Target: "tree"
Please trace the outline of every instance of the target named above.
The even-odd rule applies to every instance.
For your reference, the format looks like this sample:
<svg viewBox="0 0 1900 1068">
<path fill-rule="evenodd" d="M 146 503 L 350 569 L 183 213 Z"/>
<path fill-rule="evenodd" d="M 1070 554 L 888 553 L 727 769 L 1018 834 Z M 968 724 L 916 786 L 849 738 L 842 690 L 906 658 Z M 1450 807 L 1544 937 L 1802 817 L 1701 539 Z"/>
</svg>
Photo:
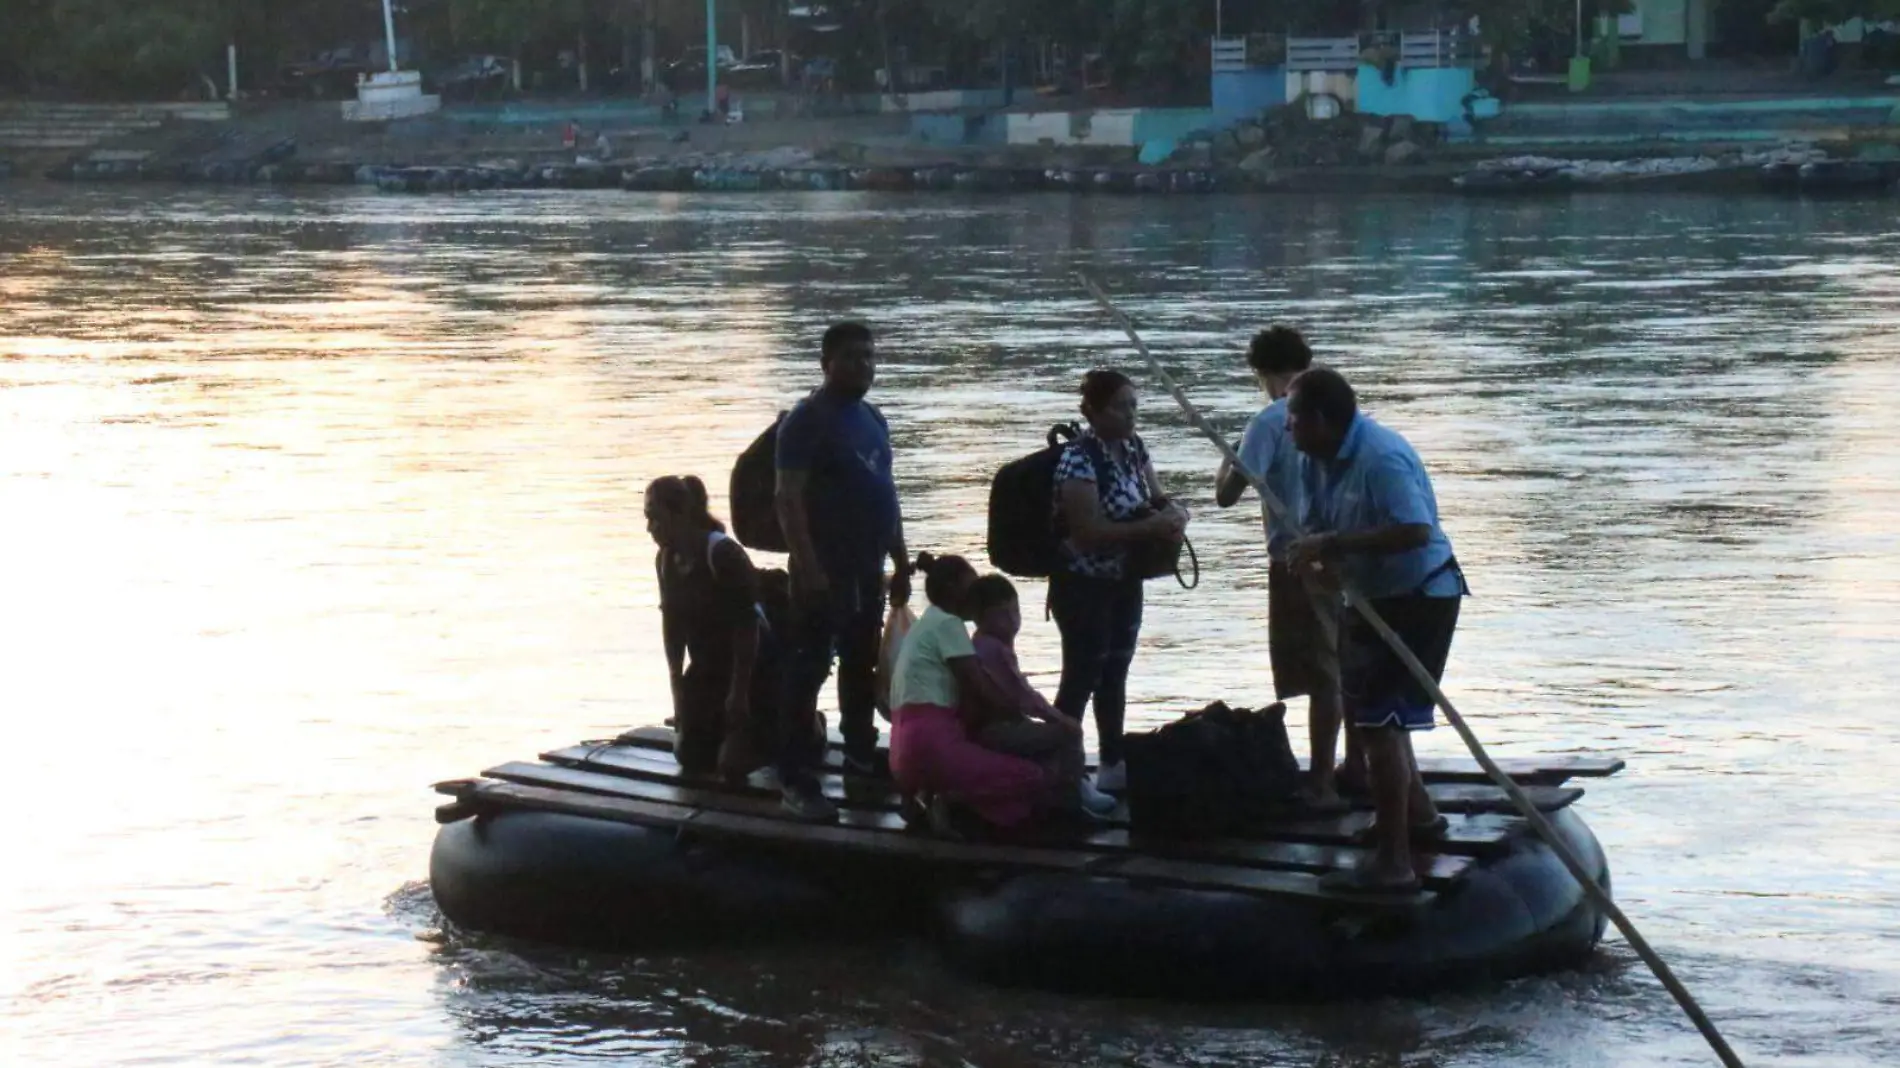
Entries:
<svg viewBox="0 0 1900 1068">
<path fill-rule="evenodd" d="M 1834 25 L 1859 17 L 1875 20 L 1900 19 L 1900 0 L 1780 0 L 1771 13 L 1770 18 L 1777 21 L 1811 20 L 1820 25 Z"/>
<path fill-rule="evenodd" d="M 451 18 L 458 48 L 487 49 L 509 56 L 516 65 L 515 78 L 519 89 L 520 67 L 523 52 L 531 41 L 549 39 L 576 42 L 577 49 L 584 52 L 586 22 L 591 6 L 586 0 L 451 0 Z"/>
<path fill-rule="evenodd" d="M 1482 41 L 1494 54 L 1506 55 L 1520 53 L 1536 46 L 1539 42 L 1576 40 L 1578 9 L 1576 0 L 1467 0 L 1460 8 L 1466 15 L 1475 15 L 1479 20 L 1479 34 Z M 1599 14 L 1619 15 L 1632 11 L 1631 0 L 1592 0 L 1581 8 L 1586 21 Z"/>
<path fill-rule="evenodd" d="M 53 0 L 42 5 L 43 47 L 30 49 L 28 62 L 35 79 L 102 91 L 172 95 L 196 86 L 214 64 L 230 28 L 230 13 L 220 0 L 157 0 L 136 4 L 121 0 Z"/>
</svg>

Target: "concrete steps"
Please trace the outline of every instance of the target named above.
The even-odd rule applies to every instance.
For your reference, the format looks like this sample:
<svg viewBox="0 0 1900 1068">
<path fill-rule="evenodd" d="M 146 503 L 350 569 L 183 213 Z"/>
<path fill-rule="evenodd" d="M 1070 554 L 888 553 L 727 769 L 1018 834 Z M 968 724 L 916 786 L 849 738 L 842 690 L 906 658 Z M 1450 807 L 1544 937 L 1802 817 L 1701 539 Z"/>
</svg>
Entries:
<svg viewBox="0 0 1900 1068">
<path fill-rule="evenodd" d="M 1882 94 L 1862 97 L 1780 97 L 1630 100 L 1596 99 L 1517 103 L 1507 106 L 1502 116 L 1484 124 L 1485 141 L 1496 144 L 1574 143 L 1632 143 L 1650 141 L 1707 142 L 1795 139 L 1819 131 L 1883 128 L 1900 118 L 1900 95 Z"/>
<path fill-rule="evenodd" d="M 168 122 L 220 122 L 230 119 L 229 105 L 219 102 L 120 104 L 80 104 L 0 101 L 0 149 L 27 152 L 72 151 L 87 148 L 118 137 L 158 128 Z"/>
<path fill-rule="evenodd" d="M 229 105 L 223 102 L 96 104 L 25 101 L 0 101 L 0 120 L 35 117 L 54 119 L 118 119 L 148 117 L 161 119 L 172 118 L 184 121 L 220 121 L 230 118 Z"/>
</svg>

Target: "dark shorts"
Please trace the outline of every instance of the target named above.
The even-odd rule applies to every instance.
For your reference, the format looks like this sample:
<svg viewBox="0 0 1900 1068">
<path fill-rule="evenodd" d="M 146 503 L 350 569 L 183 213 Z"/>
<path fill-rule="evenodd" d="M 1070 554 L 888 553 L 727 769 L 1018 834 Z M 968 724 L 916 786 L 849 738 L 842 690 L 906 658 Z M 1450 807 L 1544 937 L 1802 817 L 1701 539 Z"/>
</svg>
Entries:
<svg viewBox="0 0 1900 1068">
<path fill-rule="evenodd" d="M 1329 677 L 1335 668 L 1330 643 L 1338 625 L 1337 614 L 1329 621 L 1323 621 L 1304 583 L 1282 561 L 1270 562 L 1269 577 L 1269 653 L 1277 700 L 1312 694 L 1316 684 Z"/>
<path fill-rule="evenodd" d="M 1428 730 L 1434 726 L 1434 701 L 1380 636 L 1356 611 L 1351 611 L 1341 629 L 1340 661 L 1343 705 L 1348 722 L 1361 729 L 1394 727 L 1406 730 Z M 1441 680 L 1456 627 L 1462 598 L 1411 595 L 1372 601 L 1374 608 L 1399 636 L 1436 681 Z"/>
</svg>

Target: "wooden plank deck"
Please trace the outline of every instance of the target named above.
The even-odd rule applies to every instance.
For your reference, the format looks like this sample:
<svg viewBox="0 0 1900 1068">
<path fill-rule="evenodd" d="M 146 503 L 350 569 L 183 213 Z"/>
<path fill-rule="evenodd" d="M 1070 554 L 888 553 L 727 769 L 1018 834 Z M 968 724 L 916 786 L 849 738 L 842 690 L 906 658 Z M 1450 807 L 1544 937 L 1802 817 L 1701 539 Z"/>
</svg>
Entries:
<svg viewBox="0 0 1900 1068">
<path fill-rule="evenodd" d="M 563 813 L 712 836 L 723 836 L 920 863 L 965 867 L 984 866 L 1125 878 L 1155 885 L 1323 901 L 1357 909 L 1410 909 L 1430 902 L 1436 894 L 1428 889 L 1413 895 L 1353 895 L 1321 890 L 1317 875 L 1182 860 L 1135 853 L 1117 854 L 1082 850 L 950 841 L 914 834 L 874 833 L 846 825 L 817 825 L 719 808 L 695 808 L 664 802 L 497 781 L 457 780 L 436 785 L 466 809 L 520 809 Z"/>
<path fill-rule="evenodd" d="M 1606 778 L 1625 770 L 1626 761 L 1615 757 L 1572 755 L 1559 756 L 1502 758 L 1495 761 L 1517 784 L 1529 786 L 1559 786 L 1573 778 Z M 1491 785 L 1491 780 L 1474 761 L 1460 758 L 1420 758 L 1421 771 L 1427 783 L 1455 783 Z M 641 727 L 620 735 L 621 742 L 671 750 L 673 732 L 667 727 Z M 827 756 L 828 766 L 835 768 L 842 766 L 841 739 L 834 730 Z"/>
<path fill-rule="evenodd" d="M 1312 874 L 1321 874 L 1358 864 L 1368 853 L 1361 848 L 1243 839 L 1184 842 L 1147 839 L 1123 827 L 1106 827 L 1045 844 L 1051 848 L 1081 849 L 1115 854 L 1136 853 L 1161 857 Z M 483 772 L 486 777 L 515 783 L 721 810 L 784 819 L 776 796 L 767 791 L 736 790 L 723 784 L 645 780 L 554 765 L 514 762 Z M 911 833 L 901 816 L 884 808 L 851 807 L 848 802 L 840 811 L 840 825 L 880 833 Z M 1469 855 L 1419 855 L 1419 874 L 1429 888 L 1441 889 L 1451 884 L 1475 863 Z"/>
<path fill-rule="evenodd" d="M 1451 820 L 1451 831 L 1436 853 L 1418 855 L 1424 890 L 1412 897 L 1340 895 L 1318 889 L 1321 875 L 1360 863 L 1367 853 L 1353 839 L 1372 819 L 1366 803 L 1346 815 L 1291 818 L 1243 838 L 1191 841 L 1156 839 L 1130 827 L 1125 806 L 1100 826 L 1018 843 L 949 841 L 910 831 L 898 812 L 901 802 L 891 783 L 840 776 L 841 755 L 834 744 L 819 785 L 842 812 L 837 824 L 800 823 L 782 809 L 775 791 L 682 774 L 671 753 L 673 733 L 665 728 L 641 728 L 610 742 L 587 743 L 541 754 L 542 763 L 513 762 L 487 770 L 484 779 L 438 783 L 437 790 L 455 799 L 437 811 L 444 823 L 496 808 L 537 809 L 787 846 L 883 858 L 894 862 L 1072 872 L 1127 878 L 1162 885 L 1329 901 L 1354 909 L 1415 907 L 1456 884 L 1480 858 L 1504 852 L 1526 829 L 1505 796 L 1470 761 L 1424 761 L 1429 791 Z M 1582 796 L 1583 790 L 1560 785 L 1571 779 L 1609 776 L 1624 768 L 1619 759 L 1583 756 L 1500 760 L 1542 811 L 1560 810 Z"/>
<path fill-rule="evenodd" d="M 652 769 L 662 767 L 641 753 L 659 753 L 668 765 L 672 764 L 670 737 L 662 747 L 658 738 L 644 737 L 631 746 L 603 743 L 570 747 L 541 754 L 541 759 L 552 762 L 581 765 L 597 763 L 621 767 L 639 765 Z M 1513 816 L 1517 810 L 1502 790 L 1493 785 L 1450 782 L 1428 783 L 1428 791 L 1441 810 L 1449 814 L 1469 814 L 1490 813 Z M 1584 796 L 1582 788 L 1524 785 L 1523 789 L 1542 812 L 1552 812 L 1568 806 Z M 1355 807 L 1369 810 L 1371 801 L 1362 798 L 1354 800 Z M 831 780 L 837 776 L 827 774 L 824 779 Z"/>
<path fill-rule="evenodd" d="M 643 747 L 597 745 L 571 747 L 542 754 L 541 759 L 554 764 L 631 777 L 672 781 L 682 776 L 671 753 Z M 1448 813 L 1452 827 L 1440 851 L 1473 856 L 1493 855 L 1508 849 L 1508 840 L 1526 829 L 1521 817 L 1496 813 L 1465 814 Z M 1339 815 L 1299 817 L 1274 826 L 1262 835 L 1278 841 L 1338 846 L 1353 846 L 1355 835 L 1372 821 L 1369 809 Z M 846 780 L 834 773 L 821 776 L 821 789 L 835 804 L 898 810 L 900 798 L 888 783 L 856 779 Z M 1113 826 L 1128 827 L 1125 806 L 1107 821 Z"/>
</svg>

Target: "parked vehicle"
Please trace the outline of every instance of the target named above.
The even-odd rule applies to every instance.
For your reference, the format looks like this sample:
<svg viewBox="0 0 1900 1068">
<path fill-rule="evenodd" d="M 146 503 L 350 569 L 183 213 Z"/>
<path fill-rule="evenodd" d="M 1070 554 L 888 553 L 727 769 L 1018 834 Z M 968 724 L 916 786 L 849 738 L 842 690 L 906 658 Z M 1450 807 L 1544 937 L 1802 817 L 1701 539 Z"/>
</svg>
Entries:
<svg viewBox="0 0 1900 1068">
<path fill-rule="evenodd" d="M 467 56 L 433 76 L 436 90 L 447 100 L 471 100 L 496 99 L 507 94 L 511 87 L 511 62 L 504 57 L 490 54 L 480 54 Z"/>
<path fill-rule="evenodd" d="M 280 71 L 278 82 L 280 92 L 285 96 L 319 100 L 339 99 L 354 95 L 358 80 L 371 72 L 367 54 L 357 48 L 347 47 L 320 52 L 313 59 L 290 63 Z"/>
<path fill-rule="evenodd" d="M 801 73 L 795 67 L 795 74 L 807 89 L 816 89 L 828 82 L 835 82 L 838 75 L 837 63 L 830 57 L 821 56 L 811 58 L 805 61 Z"/>
<path fill-rule="evenodd" d="M 782 87 L 787 82 L 787 71 L 794 80 L 799 75 L 799 57 L 790 54 L 788 67 L 787 53 L 780 50 L 768 50 L 754 53 L 742 62 L 724 69 L 722 77 L 736 89 L 770 90 Z"/>
<path fill-rule="evenodd" d="M 663 69 L 664 80 L 675 92 L 692 88 L 704 80 L 706 73 L 706 50 L 702 47 L 688 48 L 680 58 L 668 63 Z M 738 60 L 730 46 L 720 45 L 715 56 L 716 68 L 722 72 L 738 65 Z"/>
</svg>

